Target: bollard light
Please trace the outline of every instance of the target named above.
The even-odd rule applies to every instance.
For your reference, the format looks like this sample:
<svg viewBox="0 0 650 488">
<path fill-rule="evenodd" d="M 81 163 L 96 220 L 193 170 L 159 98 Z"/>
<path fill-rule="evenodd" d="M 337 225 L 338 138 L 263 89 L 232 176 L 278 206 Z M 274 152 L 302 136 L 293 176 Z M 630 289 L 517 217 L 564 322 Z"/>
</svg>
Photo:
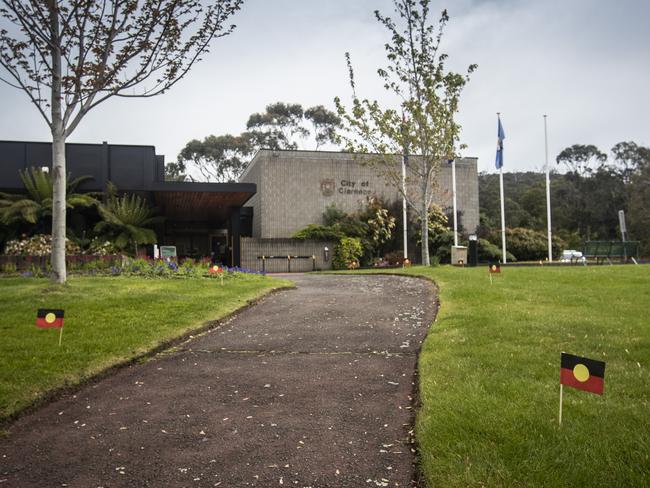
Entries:
<svg viewBox="0 0 650 488">
<path fill-rule="evenodd" d="M 329 261 L 329 252 L 330 252 L 328 247 L 326 245 L 323 250 L 323 254 L 324 260 L 325 262 Z"/>
</svg>

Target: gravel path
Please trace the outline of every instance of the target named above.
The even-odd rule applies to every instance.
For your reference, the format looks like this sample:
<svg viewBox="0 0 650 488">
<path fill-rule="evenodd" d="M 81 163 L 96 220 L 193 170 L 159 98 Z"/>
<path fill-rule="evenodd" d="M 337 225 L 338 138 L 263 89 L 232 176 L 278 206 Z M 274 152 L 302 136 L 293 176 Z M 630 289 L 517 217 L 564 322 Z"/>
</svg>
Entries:
<svg viewBox="0 0 650 488">
<path fill-rule="evenodd" d="M 435 315 L 434 288 L 423 280 L 394 276 L 291 275 L 298 288 L 273 294 L 229 320 L 224 324 L 144 363 L 120 370 L 116 374 L 18 420 L 0 441 L 0 487 L 248 487 L 342 487 L 413 486 L 415 457 L 409 440 L 414 418 L 412 396 L 417 352 Z"/>
</svg>

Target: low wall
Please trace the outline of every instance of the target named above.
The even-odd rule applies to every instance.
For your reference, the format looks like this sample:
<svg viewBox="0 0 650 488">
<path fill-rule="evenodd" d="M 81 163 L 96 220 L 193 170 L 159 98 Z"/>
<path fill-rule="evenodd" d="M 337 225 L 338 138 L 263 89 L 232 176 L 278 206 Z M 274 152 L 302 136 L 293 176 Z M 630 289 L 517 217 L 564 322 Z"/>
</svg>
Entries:
<svg viewBox="0 0 650 488">
<path fill-rule="evenodd" d="M 25 255 L 0 255 L 0 272 L 8 273 L 28 271 L 38 271 L 45 272 L 51 270 L 50 255 L 43 256 Z M 66 255 L 66 263 L 68 271 L 73 271 L 86 268 L 90 265 L 93 269 L 102 268 L 108 268 L 112 266 L 121 266 L 123 262 L 123 255 L 107 255 L 103 256 L 91 255 Z"/>
<path fill-rule="evenodd" d="M 259 256 L 314 256 L 316 269 L 320 270 L 331 269 L 333 250 L 335 242 L 300 240 L 288 238 L 270 238 L 266 239 L 252 238 L 241 238 L 241 267 L 262 272 L 262 259 L 258 259 Z M 266 259 L 264 267 L 266 272 L 288 272 L 288 259 Z M 301 272 L 312 271 L 314 264 L 312 259 L 291 259 L 291 272 Z M 326 246 L 329 250 L 329 258 L 325 261 L 324 250 Z"/>
</svg>

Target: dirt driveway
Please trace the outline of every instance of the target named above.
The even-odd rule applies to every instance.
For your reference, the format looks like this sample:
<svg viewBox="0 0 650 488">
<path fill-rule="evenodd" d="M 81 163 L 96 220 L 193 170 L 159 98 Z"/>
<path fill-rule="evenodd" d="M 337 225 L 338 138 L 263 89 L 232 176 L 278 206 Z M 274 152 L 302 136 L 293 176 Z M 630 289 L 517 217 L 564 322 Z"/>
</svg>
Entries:
<svg viewBox="0 0 650 488">
<path fill-rule="evenodd" d="M 435 315 L 433 286 L 423 280 L 394 276 L 293 275 L 298 288 L 273 294 L 211 331 L 145 363 L 120 370 L 116 374 L 20 419 L 0 441 L 0 487 L 256 487 L 341 487 L 412 486 L 415 460 L 409 434 L 413 426 L 412 395 L 417 352 Z"/>
</svg>

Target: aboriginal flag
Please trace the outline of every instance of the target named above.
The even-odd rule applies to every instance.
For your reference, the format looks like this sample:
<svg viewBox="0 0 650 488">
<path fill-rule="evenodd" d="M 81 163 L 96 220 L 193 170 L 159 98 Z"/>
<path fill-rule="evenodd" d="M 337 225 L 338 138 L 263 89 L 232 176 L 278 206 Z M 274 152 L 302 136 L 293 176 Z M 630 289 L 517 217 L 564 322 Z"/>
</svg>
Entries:
<svg viewBox="0 0 650 488">
<path fill-rule="evenodd" d="M 561 353 L 561 368 L 560 383 L 578 389 L 602 395 L 604 390 L 605 362 L 581 357 L 565 353 Z"/>
<path fill-rule="evenodd" d="M 489 272 L 492 273 L 500 273 L 500 262 L 490 262 L 489 265 Z"/>
<path fill-rule="evenodd" d="M 209 268 L 209 273 L 212 274 L 216 273 L 220 273 L 222 272 L 221 268 L 217 265 L 214 265 Z"/>
<path fill-rule="evenodd" d="M 36 321 L 36 326 L 40 328 L 59 328 L 63 327 L 64 323 L 64 310 L 58 309 L 38 309 Z"/>
</svg>

